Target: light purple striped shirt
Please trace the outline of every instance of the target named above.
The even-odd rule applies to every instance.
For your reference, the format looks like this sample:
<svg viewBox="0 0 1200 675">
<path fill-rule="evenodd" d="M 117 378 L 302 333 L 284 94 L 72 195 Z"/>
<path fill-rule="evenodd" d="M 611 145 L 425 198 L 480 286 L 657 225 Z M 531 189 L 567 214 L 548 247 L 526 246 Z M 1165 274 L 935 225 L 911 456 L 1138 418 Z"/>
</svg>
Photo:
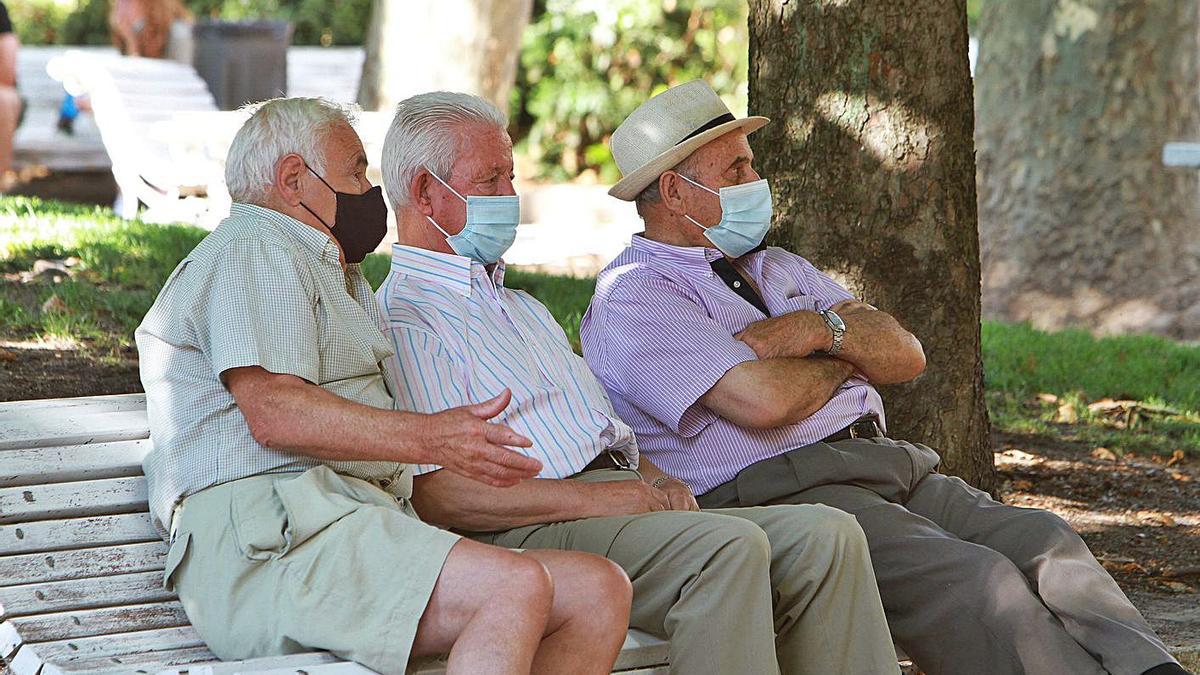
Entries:
<svg viewBox="0 0 1200 675">
<path fill-rule="evenodd" d="M 710 263 L 723 255 L 714 248 L 673 246 L 635 235 L 631 244 L 598 276 L 597 291 L 580 327 L 584 356 L 606 388 L 618 414 L 636 431 L 641 452 L 667 473 L 682 478 L 700 495 L 731 479 L 748 465 L 821 440 L 871 412 L 883 420 L 883 404 L 876 390 L 860 376 L 850 378 L 821 410 L 799 423 L 768 429 L 744 428 L 720 417 L 698 401 L 730 368 L 758 357 L 748 345 L 732 337 L 751 323 L 766 318 L 758 309 L 731 290 L 711 269 Z M 780 248 L 770 247 L 739 259 L 738 268 L 756 282 L 772 317 L 795 311 L 827 309 L 854 296 L 804 259 Z"/>
<path fill-rule="evenodd" d="M 573 353 L 564 332 L 546 308 L 528 293 L 503 287 L 504 262 L 498 263 L 491 272 L 469 258 L 396 244 L 393 249 L 390 273 L 376 293 L 396 354 L 384 364 L 396 384 L 396 409 L 430 413 L 489 399 L 508 387 L 513 393 L 512 403 L 493 421 L 505 423 L 533 441 L 533 447 L 523 452 L 543 461 L 542 478 L 564 478 L 578 472 L 605 449 L 624 453 L 636 467 L 638 453 L 632 429 L 618 418 L 603 389 L 582 358 Z M 418 465 L 417 475 L 441 468 L 434 465 Z"/>
</svg>

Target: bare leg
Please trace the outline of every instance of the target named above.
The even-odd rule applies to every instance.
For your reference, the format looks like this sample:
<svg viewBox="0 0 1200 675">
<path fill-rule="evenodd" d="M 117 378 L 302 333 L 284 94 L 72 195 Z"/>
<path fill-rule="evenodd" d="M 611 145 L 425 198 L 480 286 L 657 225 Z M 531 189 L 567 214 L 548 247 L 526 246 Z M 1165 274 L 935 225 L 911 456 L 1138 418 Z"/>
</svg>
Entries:
<svg viewBox="0 0 1200 675">
<path fill-rule="evenodd" d="M 537 559 L 519 553 L 466 540 L 456 543 L 446 561 L 425 611 L 419 623 L 411 654 L 415 657 L 449 653 L 447 675 L 483 673 L 525 674 L 530 672 L 540 641 L 545 633 L 553 602 L 553 583 L 548 572 Z"/>
<path fill-rule="evenodd" d="M 0 186 L 4 185 L 12 168 L 13 154 L 13 144 L 16 124 L 20 111 L 20 100 L 15 88 L 0 86 Z"/>
<path fill-rule="evenodd" d="M 573 552 L 544 550 L 529 550 L 524 553 L 539 560 L 550 573 L 554 583 L 554 600 L 545 636 L 535 656 L 532 673 L 562 673 L 603 675 L 610 673 L 627 633 L 632 595 L 631 584 L 624 571 L 615 563 L 597 555 Z"/>
</svg>

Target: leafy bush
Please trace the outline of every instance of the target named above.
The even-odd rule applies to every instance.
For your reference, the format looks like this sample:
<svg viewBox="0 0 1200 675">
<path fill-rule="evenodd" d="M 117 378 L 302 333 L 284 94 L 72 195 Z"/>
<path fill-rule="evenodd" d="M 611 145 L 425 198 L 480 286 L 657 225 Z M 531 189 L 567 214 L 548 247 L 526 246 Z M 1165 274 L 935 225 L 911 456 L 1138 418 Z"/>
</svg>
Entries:
<svg viewBox="0 0 1200 675">
<path fill-rule="evenodd" d="M 510 108 L 518 139 L 537 164 L 541 178 L 566 179 L 585 173 L 605 182 L 615 181 L 619 176 L 606 144 L 613 130 L 639 103 L 671 86 L 700 78 L 706 79 L 737 113 L 745 111 L 747 60 L 746 1 L 740 0 L 535 0 L 533 24 L 524 33 L 519 73 Z"/>
<path fill-rule="evenodd" d="M 197 18 L 209 17 L 235 21 L 271 18 L 291 20 L 294 25 L 293 45 L 360 45 L 364 43 L 370 17 L 371 0 L 342 0 L 334 4 L 323 0 L 183 0 Z M 110 0 L 22 0 L 7 3 L 16 32 L 24 44 L 36 45 L 69 44 L 107 44 L 111 41 L 107 21 Z"/>
</svg>

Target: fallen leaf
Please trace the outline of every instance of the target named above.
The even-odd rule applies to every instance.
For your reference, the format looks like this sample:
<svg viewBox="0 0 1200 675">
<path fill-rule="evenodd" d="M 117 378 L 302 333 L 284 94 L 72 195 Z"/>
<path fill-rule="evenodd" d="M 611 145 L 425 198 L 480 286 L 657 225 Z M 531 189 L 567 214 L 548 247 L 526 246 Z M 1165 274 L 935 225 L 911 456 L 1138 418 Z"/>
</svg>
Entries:
<svg viewBox="0 0 1200 675">
<path fill-rule="evenodd" d="M 1189 482 L 1192 480 L 1190 476 L 1180 471 L 1176 470 L 1170 470 L 1169 475 L 1175 480 L 1182 482 Z"/>
<path fill-rule="evenodd" d="M 1064 402 L 1058 407 L 1056 419 L 1057 422 L 1067 424 L 1074 424 L 1077 420 L 1078 417 L 1074 407 L 1070 402 Z"/>
<path fill-rule="evenodd" d="M 1103 447 L 1097 447 L 1092 451 L 1091 456 L 1097 459 L 1115 462 L 1119 460 L 1119 458 L 1114 452 L 1107 448 Z"/>
<path fill-rule="evenodd" d="M 1058 402 L 1058 398 L 1056 395 L 1048 393 L 1038 393 L 1035 398 L 1038 402 L 1049 404 L 1054 404 Z"/>
<path fill-rule="evenodd" d="M 1026 480 L 1017 480 L 1012 482 L 1012 489 L 1020 491 L 1028 491 L 1032 489 L 1033 485 L 1030 481 Z"/>
<path fill-rule="evenodd" d="M 1171 459 L 1167 462 L 1166 466 L 1170 467 L 1178 464 L 1182 464 L 1185 459 L 1185 455 L 1182 449 L 1176 449 L 1172 454 Z"/>
<path fill-rule="evenodd" d="M 18 360 L 16 353 L 0 348 L 0 361 L 13 362 Z"/>
<path fill-rule="evenodd" d="M 1166 581 L 1162 583 L 1167 589 L 1173 592 L 1182 594 L 1187 593 L 1193 593 L 1197 591 L 1186 583 L 1171 581 Z"/>
<path fill-rule="evenodd" d="M 67 310 L 67 305 L 58 294 L 50 296 L 41 306 L 41 312 L 45 313 L 62 312 Z"/>
<path fill-rule="evenodd" d="M 1177 524 L 1176 520 L 1169 514 L 1149 511 L 1139 511 L 1137 515 L 1139 519 L 1162 525 L 1168 527 L 1175 527 Z"/>
</svg>

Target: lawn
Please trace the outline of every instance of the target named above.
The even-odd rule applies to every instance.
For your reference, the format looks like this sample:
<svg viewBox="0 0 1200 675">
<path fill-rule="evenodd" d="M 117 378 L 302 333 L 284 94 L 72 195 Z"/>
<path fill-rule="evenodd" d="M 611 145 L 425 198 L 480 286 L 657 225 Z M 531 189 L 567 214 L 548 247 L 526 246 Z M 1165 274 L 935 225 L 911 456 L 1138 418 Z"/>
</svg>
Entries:
<svg viewBox="0 0 1200 675">
<path fill-rule="evenodd" d="M 1178 448 L 1194 454 L 1200 446 L 1200 347 L 1182 345 L 1162 338 L 1143 336 L 1098 339 L 1082 331 L 1047 333 L 1022 325 L 984 322 L 983 347 L 988 406 L 996 429 L 1007 432 L 1046 434 L 1108 448 L 1114 453 L 1145 452 L 1169 454 Z M 107 209 L 70 205 L 27 198 L 0 198 L 0 341 L 53 341 L 81 349 L 98 359 L 113 359 L 132 345 L 132 333 L 177 262 L 206 234 L 190 226 L 161 226 L 120 220 Z M 506 280 L 511 287 L 523 288 L 545 302 L 578 347 L 578 326 L 594 287 L 594 280 L 547 276 L 511 270 Z M 386 257 L 372 254 L 364 264 L 364 272 L 373 285 L 379 285 L 389 266 Z M 70 263 L 67 274 L 51 268 L 30 279 L 38 260 L 64 260 Z"/>
</svg>

